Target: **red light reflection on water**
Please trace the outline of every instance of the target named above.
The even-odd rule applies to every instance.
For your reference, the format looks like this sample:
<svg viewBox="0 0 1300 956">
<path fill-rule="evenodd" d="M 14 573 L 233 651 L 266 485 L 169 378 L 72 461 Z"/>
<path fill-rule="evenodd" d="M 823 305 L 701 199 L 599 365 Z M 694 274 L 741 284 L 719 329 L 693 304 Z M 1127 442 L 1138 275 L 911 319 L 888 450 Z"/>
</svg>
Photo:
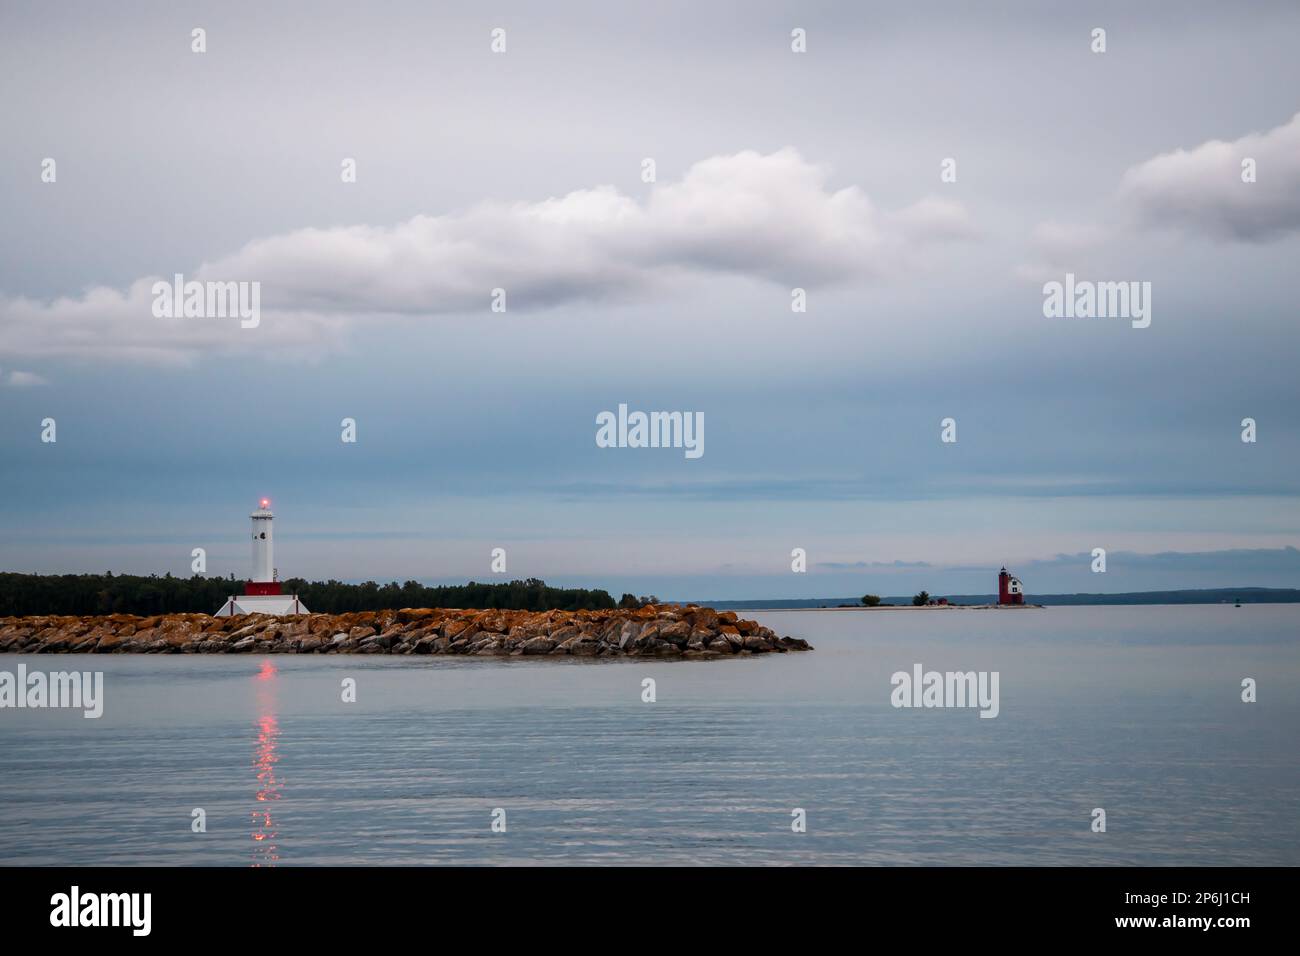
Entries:
<svg viewBox="0 0 1300 956">
<path fill-rule="evenodd" d="M 256 691 L 258 717 L 255 724 L 257 730 L 253 761 L 258 787 L 255 797 L 260 806 L 251 812 L 254 847 L 252 867 L 274 866 L 279 862 L 278 833 L 272 814 L 273 802 L 279 799 L 282 784 L 275 774 L 275 765 L 279 759 L 277 747 L 280 730 L 276 713 L 275 688 L 278 671 L 271 659 L 265 659 L 254 679 L 258 684 Z"/>
</svg>

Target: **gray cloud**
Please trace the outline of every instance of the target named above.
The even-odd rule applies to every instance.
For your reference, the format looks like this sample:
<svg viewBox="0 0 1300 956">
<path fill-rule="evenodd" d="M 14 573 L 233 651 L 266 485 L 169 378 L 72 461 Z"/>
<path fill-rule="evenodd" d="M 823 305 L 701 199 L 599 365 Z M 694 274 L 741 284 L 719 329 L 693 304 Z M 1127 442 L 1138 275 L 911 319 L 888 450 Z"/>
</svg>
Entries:
<svg viewBox="0 0 1300 956">
<path fill-rule="evenodd" d="M 1232 141 L 1210 140 L 1193 148 L 1164 153 L 1126 171 L 1120 184 L 1120 201 L 1141 226 L 1184 229 L 1222 240 L 1269 241 L 1300 229 L 1300 112 L 1288 122 L 1263 133 L 1252 133 Z M 1257 163 L 1257 182 L 1242 182 L 1242 162 L 1249 157 Z"/>
<path fill-rule="evenodd" d="M 765 155 L 750 151 L 698 161 L 679 181 L 654 188 L 643 203 L 604 185 L 537 202 L 483 202 L 460 214 L 416 216 L 397 225 L 310 228 L 252 241 L 232 255 L 205 264 L 186 279 L 260 282 L 267 317 L 255 335 L 221 319 L 154 320 L 150 289 L 157 276 L 135 280 L 125 292 L 100 286 L 81 296 L 42 303 L 27 299 L 0 299 L 0 354 L 35 356 L 69 355 L 160 362 L 185 361 L 201 350 L 319 351 L 339 344 L 345 319 L 379 315 L 430 315 L 487 311 L 494 288 L 506 290 L 508 309 L 526 311 L 589 298 L 639 299 L 658 295 L 677 282 L 701 275 L 723 273 L 805 287 L 878 277 L 914 268 L 930 243 L 971 236 L 974 230 L 962 204 L 932 197 L 896 211 L 880 212 L 859 187 L 828 188 L 829 171 L 788 148 Z"/>
<path fill-rule="evenodd" d="M 204 278 L 262 278 L 271 301 L 324 310 L 436 314 L 486 309 L 492 288 L 506 288 L 511 308 L 544 308 L 576 299 L 610 296 L 640 296 L 662 287 L 674 274 L 727 273 L 807 287 L 884 275 L 904 267 L 926 243 L 970 236 L 974 231 L 961 204 L 930 197 L 896 212 L 881 213 L 858 186 L 831 190 L 827 168 L 807 162 L 796 149 L 787 148 L 765 155 L 748 151 L 697 161 L 679 181 L 657 186 L 643 203 L 605 185 L 538 202 L 483 202 L 460 214 L 415 217 L 396 226 L 308 229 L 250 243 L 236 254 L 203 267 Z"/>
</svg>

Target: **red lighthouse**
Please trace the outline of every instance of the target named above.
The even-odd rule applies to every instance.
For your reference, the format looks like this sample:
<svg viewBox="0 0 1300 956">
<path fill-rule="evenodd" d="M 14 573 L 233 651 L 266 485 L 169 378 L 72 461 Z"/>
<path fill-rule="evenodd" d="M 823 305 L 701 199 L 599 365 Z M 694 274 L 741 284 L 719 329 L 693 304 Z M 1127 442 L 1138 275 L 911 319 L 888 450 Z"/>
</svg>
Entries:
<svg viewBox="0 0 1300 956">
<path fill-rule="evenodd" d="M 999 582 L 998 605 L 1024 605 L 1024 593 L 1023 586 L 1020 580 L 1009 573 L 1004 566 L 999 573 Z"/>
</svg>

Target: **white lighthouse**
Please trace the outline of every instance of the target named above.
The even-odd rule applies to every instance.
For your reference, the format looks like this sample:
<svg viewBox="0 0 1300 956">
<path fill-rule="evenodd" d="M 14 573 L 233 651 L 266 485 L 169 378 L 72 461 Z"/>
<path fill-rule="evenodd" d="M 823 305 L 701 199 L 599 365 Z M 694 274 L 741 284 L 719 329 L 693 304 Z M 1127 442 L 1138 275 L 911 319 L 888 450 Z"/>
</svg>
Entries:
<svg viewBox="0 0 1300 956">
<path fill-rule="evenodd" d="M 252 576 L 249 581 L 251 594 L 279 594 L 279 587 L 274 570 L 273 557 L 273 513 L 270 509 L 269 499 L 263 498 L 260 502 L 260 507 L 250 515 L 252 530 Z M 274 588 L 263 590 L 253 590 L 251 586 L 271 584 Z"/>
<path fill-rule="evenodd" d="M 273 515 L 268 498 L 259 501 L 259 507 L 251 513 L 251 538 L 252 574 L 245 587 L 245 593 L 240 597 L 231 596 L 215 616 L 228 616 L 253 613 L 281 615 L 309 613 L 295 595 L 283 595 L 273 561 Z"/>
</svg>

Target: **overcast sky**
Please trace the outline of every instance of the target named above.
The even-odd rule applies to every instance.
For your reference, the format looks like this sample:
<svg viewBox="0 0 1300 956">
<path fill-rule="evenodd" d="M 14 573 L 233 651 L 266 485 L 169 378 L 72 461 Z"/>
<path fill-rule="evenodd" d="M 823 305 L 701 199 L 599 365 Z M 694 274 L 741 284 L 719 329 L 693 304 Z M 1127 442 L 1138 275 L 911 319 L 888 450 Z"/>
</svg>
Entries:
<svg viewBox="0 0 1300 956">
<path fill-rule="evenodd" d="M 1293 4 L 656 3 L 340 4 L 8 3 L 0 12 L 0 569 L 189 573 L 191 548 L 206 547 L 210 572 L 248 574 L 247 514 L 263 494 L 274 500 L 280 576 L 486 581 L 491 550 L 505 547 L 509 576 L 701 599 L 991 591 L 1003 563 L 1036 592 L 1300 584 L 1296 262 L 1300 260 L 1300 8 Z M 174 276 L 261 283 L 261 325 L 225 318 L 154 318 L 152 283 Z M 1043 284 L 1071 272 L 1084 280 L 1151 282 L 1151 321 L 1044 317 Z M 596 447 L 596 415 L 619 407 L 704 413 L 706 451 Z M 1089 571 L 1095 547 L 1109 550 L 1107 574 Z M 791 572 L 791 549 L 807 550 L 808 573 Z M 340 441 L 342 418 L 356 419 L 357 442 Z M 42 419 L 56 419 L 57 443 L 41 442 Z M 791 311 L 791 289 L 806 289 L 807 312 Z M 491 312 L 492 289 L 506 289 L 507 312 Z M 957 420 L 957 442 L 939 441 L 946 417 Z M 206 30 L 206 53 L 192 53 L 192 29 Z M 1257 442 L 1240 440 L 1245 417 L 1257 421 Z M 492 29 L 505 29 L 506 52 L 492 52 Z M 1255 159 L 1256 182 L 1242 182 L 1242 159 Z M 791 51 L 794 29 L 806 30 L 806 53 Z"/>
</svg>

